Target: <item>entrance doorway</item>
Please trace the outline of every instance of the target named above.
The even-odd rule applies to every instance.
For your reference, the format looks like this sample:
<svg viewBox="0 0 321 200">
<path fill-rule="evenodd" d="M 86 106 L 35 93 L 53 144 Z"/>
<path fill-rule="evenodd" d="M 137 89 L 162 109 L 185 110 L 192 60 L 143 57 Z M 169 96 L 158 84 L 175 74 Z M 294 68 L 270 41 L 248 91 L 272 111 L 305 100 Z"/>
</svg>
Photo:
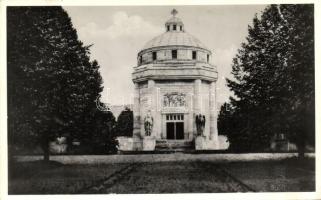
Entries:
<svg viewBox="0 0 321 200">
<path fill-rule="evenodd" d="M 181 140 L 184 139 L 184 115 L 182 114 L 169 114 L 167 115 L 166 116 L 166 131 L 167 139 L 177 140 Z"/>
</svg>

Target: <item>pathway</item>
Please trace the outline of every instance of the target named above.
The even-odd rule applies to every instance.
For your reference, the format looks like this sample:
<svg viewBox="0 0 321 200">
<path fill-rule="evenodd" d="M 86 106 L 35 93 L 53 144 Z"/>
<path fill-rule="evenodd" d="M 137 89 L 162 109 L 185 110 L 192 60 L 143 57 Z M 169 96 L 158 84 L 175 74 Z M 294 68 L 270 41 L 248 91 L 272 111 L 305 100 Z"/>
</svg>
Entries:
<svg viewBox="0 0 321 200">
<path fill-rule="evenodd" d="M 98 184 L 82 190 L 81 193 L 93 194 L 97 193 L 104 194 L 112 193 L 123 194 L 134 193 L 138 194 L 143 193 L 201 193 L 226 192 L 254 192 L 254 190 L 230 174 L 221 167 L 219 165 L 207 162 L 164 162 L 160 163 L 137 163 L 123 168 Z"/>
</svg>

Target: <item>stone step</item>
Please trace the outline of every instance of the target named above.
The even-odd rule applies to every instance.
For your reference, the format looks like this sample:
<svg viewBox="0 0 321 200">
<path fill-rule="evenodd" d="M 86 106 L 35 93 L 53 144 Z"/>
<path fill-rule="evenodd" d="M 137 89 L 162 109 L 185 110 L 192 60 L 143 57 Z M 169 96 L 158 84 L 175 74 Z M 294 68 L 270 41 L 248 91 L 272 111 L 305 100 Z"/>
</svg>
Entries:
<svg viewBox="0 0 321 200">
<path fill-rule="evenodd" d="M 156 143 L 155 150 L 164 150 L 168 149 L 173 150 L 181 150 L 183 151 L 187 149 L 193 149 L 194 147 L 194 143 L 193 141 L 185 140 L 156 140 Z"/>
</svg>

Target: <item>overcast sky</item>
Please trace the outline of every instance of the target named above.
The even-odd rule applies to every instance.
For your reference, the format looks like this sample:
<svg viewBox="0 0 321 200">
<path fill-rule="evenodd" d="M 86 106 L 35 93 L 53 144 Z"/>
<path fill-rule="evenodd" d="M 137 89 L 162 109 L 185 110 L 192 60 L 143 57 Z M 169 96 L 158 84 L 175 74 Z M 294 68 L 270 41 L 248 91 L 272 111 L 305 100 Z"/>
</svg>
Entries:
<svg viewBox="0 0 321 200">
<path fill-rule="evenodd" d="M 227 101 L 231 93 L 227 87 L 225 78 L 230 76 L 232 59 L 235 55 L 241 43 L 245 41 L 248 25 L 252 25 L 252 20 L 256 12 L 259 14 L 264 10 L 265 5 L 244 5 L 232 6 L 128 6 L 83 7 L 64 7 L 67 11 L 71 18 L 74 26 L 77 30 L 79 38 L 85 45 L 94 44 L 91 48 L 91 59 L 96 59 L 101 67 L 101 72 L 104 82 L 104 90 L 102 94 L 102 101 L 114 105 L 132 103 L 131 97 L 134 89 L 134 85 L 131 79 L 131 74 L 136 63 L 137 54 L 146 43 L 153 38 L 165 32 L 164 23 L 171 17 L 170 12 L 173 8 L 177 9 L 178 13 L 177 17 L 181 18 L 185 26 L 185 30 L 196 37 L 212 51 L 213 55 L 213 59 L 212 63 L 218 67 L 218 75 L 217 90 L 218 94 L 217 101 L 221 103 Z"/>
</svg>

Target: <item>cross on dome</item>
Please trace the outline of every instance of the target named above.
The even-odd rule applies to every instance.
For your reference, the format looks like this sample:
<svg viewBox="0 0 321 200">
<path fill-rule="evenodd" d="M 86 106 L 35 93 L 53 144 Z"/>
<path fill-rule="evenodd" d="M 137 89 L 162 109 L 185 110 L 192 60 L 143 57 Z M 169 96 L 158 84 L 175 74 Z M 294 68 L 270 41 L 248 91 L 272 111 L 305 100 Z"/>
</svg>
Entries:
<svg viewBox="0 0 321 200">
<path fill-rule="evenodd" d="M 183 32 L 184 30 L 184 25 L 181 19 L 175 16 L 179 13 L 178 12 L 176 9 L 174 9 L 170 12 L 172 16 L 169 20 L 166 21 L 165 25 L 167 32 Z"/>
<path fill-rule="evenodd" d="M 171 12 L 171 13 L 173 16 L 174 18 L 176 14 L 177 16 L 178 12 L 176 9 L 173 9 Z"/>
</svg>

